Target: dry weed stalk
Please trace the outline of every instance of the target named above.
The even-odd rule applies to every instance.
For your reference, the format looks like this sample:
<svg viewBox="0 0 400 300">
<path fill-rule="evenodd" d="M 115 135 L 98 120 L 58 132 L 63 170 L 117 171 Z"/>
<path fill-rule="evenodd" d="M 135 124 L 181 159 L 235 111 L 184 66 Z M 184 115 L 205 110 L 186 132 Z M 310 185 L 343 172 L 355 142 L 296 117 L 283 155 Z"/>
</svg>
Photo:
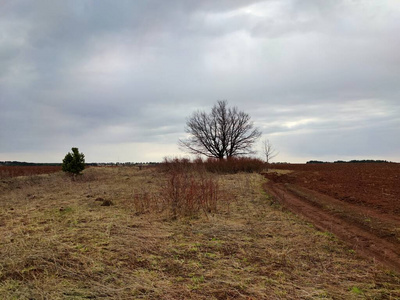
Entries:
<svg viewBox="0 0 400 300">
<path fill-rule="evenodd" d="M 152 212 L 158 212 L 163 210 L 162 205 L 158 199 L 159 199 L 159 193 L 150 192 L 150 191 L 144 188 L 140 188 L 142 189 L 136 190 L 133 193 L 133 205 L 136 212 L 136 214 L 142 214 Z"/>
<path fill-rule="evenodd" d="M 169 208 L 172 218 L 176 219 L 179 215 L 190 216 L 202 211 L 206 214 L 217 211 L 218 189 L 218 182 L 212 177 L 204 172 L 173 171 L 169 173 L 169 178 L 165 185 L 163 193 L 163 197 Z"/>
</svg>

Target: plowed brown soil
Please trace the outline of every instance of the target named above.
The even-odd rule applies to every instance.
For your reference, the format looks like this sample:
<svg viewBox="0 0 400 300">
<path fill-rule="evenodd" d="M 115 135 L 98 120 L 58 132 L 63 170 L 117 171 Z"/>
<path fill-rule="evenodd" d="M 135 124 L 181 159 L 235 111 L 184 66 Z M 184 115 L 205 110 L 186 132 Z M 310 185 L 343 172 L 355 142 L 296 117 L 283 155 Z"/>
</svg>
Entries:
<svg viewBox="0 0 400 300">
<path fill-rule="evenodd" d="M 0 178 L 5 178 L 21 176 L 26 176 L 44 174 L 54 173 L 60 171 L 61 171 L 61 166 L 0 166 Z"/>
<path fill-rule="evenodd" d="M 400 164 L 396 163 L 334 163 L 330 164 L 278 164 L 273 166 L 274 169 L 294 170 L 288 175 L 290 181 L 302 186 L 322 193 L 331 196 L 344 202 L 353 203 L 386 213 L 396 215 L 400 215 Z"/>
<path fill-rule="evenodd" d="M 287 164 L 274 166 L 276 172 L 272 170 L 264 175 L 270 180 L 266 186 L 267 192 L 271 194 L 291 211 L 302 215 L 320 229 L 330 231 L 345 241 L 357 251 L 399 271 L 400 267 L 400 175 L 400 164 L 388 163 L 386 164 L 325 164 L 299 165 Z M 290 170 L 290 172 L 284 172 L 280 170 Z"/>
</svg>

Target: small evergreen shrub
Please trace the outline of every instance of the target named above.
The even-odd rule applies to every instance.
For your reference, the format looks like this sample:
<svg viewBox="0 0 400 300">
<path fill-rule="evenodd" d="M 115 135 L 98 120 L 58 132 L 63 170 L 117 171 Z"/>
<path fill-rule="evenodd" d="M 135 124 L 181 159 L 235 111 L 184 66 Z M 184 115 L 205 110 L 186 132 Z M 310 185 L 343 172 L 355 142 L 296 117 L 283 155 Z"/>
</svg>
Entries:
<svg viewBox="0 0 400 300">
<path fill-rule="evenodd" d="M 68 153 L 63 160 L 62 166 L 62 170 L 71 174 L 79 175 L 85 168 L 85 163 L 84 154 L 79 152 L 78 148 L 73 147 L 71 152 Z"/>
</svg>

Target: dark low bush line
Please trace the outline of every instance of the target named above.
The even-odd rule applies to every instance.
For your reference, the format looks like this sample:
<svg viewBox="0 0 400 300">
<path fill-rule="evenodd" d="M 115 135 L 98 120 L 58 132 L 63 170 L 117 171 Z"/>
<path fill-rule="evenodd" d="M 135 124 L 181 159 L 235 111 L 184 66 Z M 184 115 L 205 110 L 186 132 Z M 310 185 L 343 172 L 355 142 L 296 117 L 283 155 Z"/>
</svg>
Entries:
<svg viewBox="0 0 400 300">
<path fill-rule="evenodd" d="M 165 171 L 192 170 L 203 170 L 214 173 L 230 173 L 249 172 L 247 173 L 256 172 L 260 172 L 266 167 L 266 163 L 260 159 L 256 158 L 244 157 L 236 157 L 234 158 L 225 159 L 219 160 L 221 159 L 210 158 L 206 159 L 198 158 L 192 160 L 185 158 L 165 158 L 161 166 Z"/>
</svg>

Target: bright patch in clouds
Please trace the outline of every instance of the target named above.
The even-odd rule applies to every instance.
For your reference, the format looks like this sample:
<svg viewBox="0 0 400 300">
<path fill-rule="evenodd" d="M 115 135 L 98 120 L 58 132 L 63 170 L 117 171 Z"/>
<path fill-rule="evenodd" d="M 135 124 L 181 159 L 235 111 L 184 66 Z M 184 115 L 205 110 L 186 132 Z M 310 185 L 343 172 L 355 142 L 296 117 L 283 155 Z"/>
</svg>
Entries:
<svg viewBox="0 0 400 300">
<path fill-rule="evenodd" d="M 283 126 L 290 129 L 294 129 L 298 127 L 312 123 L 316 123 L 320 120 L 313 118 L 315 119 L 302 119 L 297 121 L 287 122 L 283 124 Z"/>
</svg>

